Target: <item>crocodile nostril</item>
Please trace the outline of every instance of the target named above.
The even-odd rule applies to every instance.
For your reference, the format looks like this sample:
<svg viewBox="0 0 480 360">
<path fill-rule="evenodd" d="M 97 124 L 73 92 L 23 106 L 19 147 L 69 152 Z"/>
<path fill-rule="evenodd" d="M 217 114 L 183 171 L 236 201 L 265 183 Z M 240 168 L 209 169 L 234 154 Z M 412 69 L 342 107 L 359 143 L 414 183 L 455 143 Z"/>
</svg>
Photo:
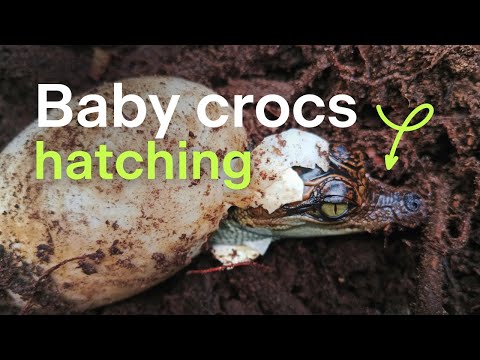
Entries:
<svg viewBox="0 0 480 360">
<path fill-rule="evenodd" d="M 414 193 L 407 193 L 404 197 L 404 204 L 408 211 L 415 212 L 417 211 L 421 208 L 422 204 L 422 199 L 418 194 Z"/>
</svg>

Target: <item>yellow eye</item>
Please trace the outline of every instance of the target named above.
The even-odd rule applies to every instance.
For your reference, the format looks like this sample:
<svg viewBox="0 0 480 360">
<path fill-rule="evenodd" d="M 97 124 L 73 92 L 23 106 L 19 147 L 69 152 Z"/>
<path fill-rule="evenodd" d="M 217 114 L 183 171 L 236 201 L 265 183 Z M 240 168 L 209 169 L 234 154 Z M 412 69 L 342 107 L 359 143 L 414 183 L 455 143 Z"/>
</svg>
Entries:
<svg viewBox="0 0 480 360">
<path fill-rule="evenodd" d="M 337 218 L 343 215 L 347 212 L 348 208 L 348 204 L 346 203 L 332 203 L 324 202 L 321 207 L 321 210 L 324 215 L 330 218 Z"/>
</svg>

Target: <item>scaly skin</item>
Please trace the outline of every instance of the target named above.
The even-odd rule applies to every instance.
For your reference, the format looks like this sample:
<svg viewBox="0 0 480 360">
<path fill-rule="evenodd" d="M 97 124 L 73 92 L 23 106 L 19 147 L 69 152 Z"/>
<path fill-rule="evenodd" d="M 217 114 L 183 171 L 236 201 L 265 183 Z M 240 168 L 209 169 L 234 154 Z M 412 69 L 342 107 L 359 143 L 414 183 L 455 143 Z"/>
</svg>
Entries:
<svg viewBox="0 0 480 360">
<path fill-rule="evenodd" d="M 426 217 L 426 208 L 423 199 L 417 194 L 407 190 L 394 188 L 370 177 L 365 172 L 362 155 L 358 153 L 350 153 L 342 146 L 331 147 L 330 158 L 330 169 L 326 173 L 318 169 L 297 169 L 305 184 L 303 201 L 285 205 L 270 214 L 262 208 L 233 209 L 228 219 L 223 222 L 215 235 L 211 239 L 212 244 L 222 244 L 241 245 L 246 242 L 259 241 L 267 239 L 272 240 L 288 237 L 307 237 L 339 235 L 360 232 L 372 232 L 383 229 L 394 223 L 409 228 L 417 227 Z M 337 216 L 328 216 L 321 208 L 326 203 Z"/>
</svg>

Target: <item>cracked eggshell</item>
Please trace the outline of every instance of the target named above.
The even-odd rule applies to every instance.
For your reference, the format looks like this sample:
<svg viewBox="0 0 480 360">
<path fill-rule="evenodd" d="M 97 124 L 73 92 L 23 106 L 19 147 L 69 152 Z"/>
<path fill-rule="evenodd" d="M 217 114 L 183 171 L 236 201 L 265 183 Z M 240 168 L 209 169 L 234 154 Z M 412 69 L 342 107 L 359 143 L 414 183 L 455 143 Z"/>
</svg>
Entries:
<svg viewBox="0 0 480 360">
<path fill-rule="evenodd" d="M 258 251 L 248 246 L 239 245 L 215 244 L 211 250 L 213 256 L 224 265 L 228 266 L 230 265 L 247 262 L 248 261 L 253 261 L 258 258 L 262 254 Z"/>
<path fill-rule="evenodd" d="M 188 140 L 188 151 L 244 151 L 246 144 L 246 134 L 244 128 L 235 128 L 232 121 L 217 130 L 206 127 L 197 119 L 196 108 L 199 100 L 214 92 L 204 86 L 181 79 L 166 77 L 145 77 L 123 80 L 123 94 L 139 94 L 147 105 L 147 117 L 139 128 L 114 128 L 110 121 L 108 128 L 85 128 L 77 124 L 77 114 L 83 107 L 78 106 L 79 97 L 73 99 L 69 105 L 73 111 L 73 120 L 68 126 L 56 128 L 39 128 L 36 121 L 20 134 L 0 153 L 0 256 L 6 269 L 16 269 L 16 274 L 2 283 L 11 284 L 5 289 L 16 304 L 22 307 L 30 298 L 32 288 L 39 277 L 55 265 L 73 258 L 94 253 L 98 255 L 81 260 L 68 262 L 53 272 L 48 278 L 48 284 L 41 288 L 45 299 L 56 299 L 72 310 L 82 310 L 107 304 L 129 297 L 164 280 L 188 264 L 193 256 L 199 253 L 209 234 L 215 230 L 228 208 L 223 197 L 225 184 L 220 180 L 210 180 L 209 167 L 199 183 L 176 179 L 178 175 L 174 165 L 174 180 L 164 180 L 164 162 L 158 159 L 156 180 L 148 180 L 144 175 L 133 181 L 126 181 L 115 174 L 113 180 L 102 180 L 98 174 L 98 161 L 92 154 L 103 143 L 116 155 L 127 150 L 137 151 L 146 159 L 147 141 L 155 139 L 159 124 L 148 98 L 149 94 L 158 95 L 164 110 L 173 93 L 181 96 L 165 138 L 157 140 L 157 150 L 170 151 L 177 165 L 179 140 Z M 51 159 L 45 162 L 45 180 L 35 180 L 35 144 L 37 140 L 45 141 L 45 150 L 59 151 L 66 168 L 68 155 L 75 150 L 87 151 L 92 155 L 92 180 L 73 181 L 64 176 L 62 180 L 53 180 Z M 113 84 L 106 84 L 92 91 L 107 99 L 107 121 L 113 120 Z M 233 110 L 213 103 L 207 107 L 207 115 L 214 120 L 224 113 L 233 118 Z M 131 171 L 140 165 L 126 161 L 126 170 Z M 113 159 L 108 166 L 110 173 L 115 168 Z M 50 116 L 63 116 L 62 112 L 53 111 Z M 127 107 L 123 108 L 126 115 L 135 110 Z M 146 174 L 146 160 L 141 166 Z M 17 280 L 20 275 L 23 285 Z"/>
<path fill-rule="evenodd" d="M 239 207 L 256 207 L 261 206 L 271 213 L 283 205 L 302 200 L 304 185 L 302 180 L 292 167 L 297 166 L 314 169 L 317 165 L 325 172 L 329 167 L 329 142 L 314 134 L 296 129 L 290 129 L 279 134 L 268 136 L 252 151 L 251 158 L 252 175 L 249 187 L 243 191 L 229 194 L 229 201 Z"/>
</svg>

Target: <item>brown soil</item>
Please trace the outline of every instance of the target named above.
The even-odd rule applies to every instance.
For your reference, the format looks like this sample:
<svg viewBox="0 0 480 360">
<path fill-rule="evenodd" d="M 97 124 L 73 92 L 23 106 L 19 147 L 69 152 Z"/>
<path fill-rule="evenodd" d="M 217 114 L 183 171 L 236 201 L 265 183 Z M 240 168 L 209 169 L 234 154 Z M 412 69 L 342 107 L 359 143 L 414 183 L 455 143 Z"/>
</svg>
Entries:
<svg viewBox="0 0 480 360">
<path fill-rule="evenodd" d="M 357 123 L 349 129 L 338 129 L 325 122 L 314 131 L 327 139 L 361 149 L 366 155 L 367 170 L 371 175 L 395 186 L 409 186 L 429 198 L 430 217 L 426 225 L 414 231 L 395 230 L 389 234 L 363 235 L 324 239 L 284 240 L 273 245 L 261 261 L 273 269 L 271 273 L 255 267 L 205 275 L 188 275 L 183 271 L 159 286 L 133 298 L 88 313 L 109 314 L 410 314 L 465 314 L 480 313 L 480 149 L 478 140 L 480 120 L 480 47 L 468 46 L 203 46 L 106 46 L 101 48 L 64 46 L 0 46 L 0 149 L 36 116 L 37 83 L 54 82 L 68 84 L 74 93 L 82 92 L 100 83 L 132 76 L 155 74 L 175 75 L 205 84 L 230 98 L 235 94 L 254 94 L 255 100 L 268 93 L 280 94 L 292 102 L 305 93 L 315 93 L 325 100 L 338 93 L 351 94 L 356 100 Z M 390 119 L 403 120 L 414 107 L 425 102 L 432 103 L 437 111 L 434 119 L 425 127 L 404 137 L 399 148 L 400 160 L 391 172 L 385 172 L 383 157 L 391 145 L 394 135 L 378 118 L 374 106 L 382 103 Z M 246 126 L 254 144 L 271 131 L 256 122 L 254 107 L 246 109 Z M 196 259 L 186 270 L 211 267 L 219 264 L 206 254 Z M 291 120 L 286 127 L 296 125 Z"/>
</svg>

